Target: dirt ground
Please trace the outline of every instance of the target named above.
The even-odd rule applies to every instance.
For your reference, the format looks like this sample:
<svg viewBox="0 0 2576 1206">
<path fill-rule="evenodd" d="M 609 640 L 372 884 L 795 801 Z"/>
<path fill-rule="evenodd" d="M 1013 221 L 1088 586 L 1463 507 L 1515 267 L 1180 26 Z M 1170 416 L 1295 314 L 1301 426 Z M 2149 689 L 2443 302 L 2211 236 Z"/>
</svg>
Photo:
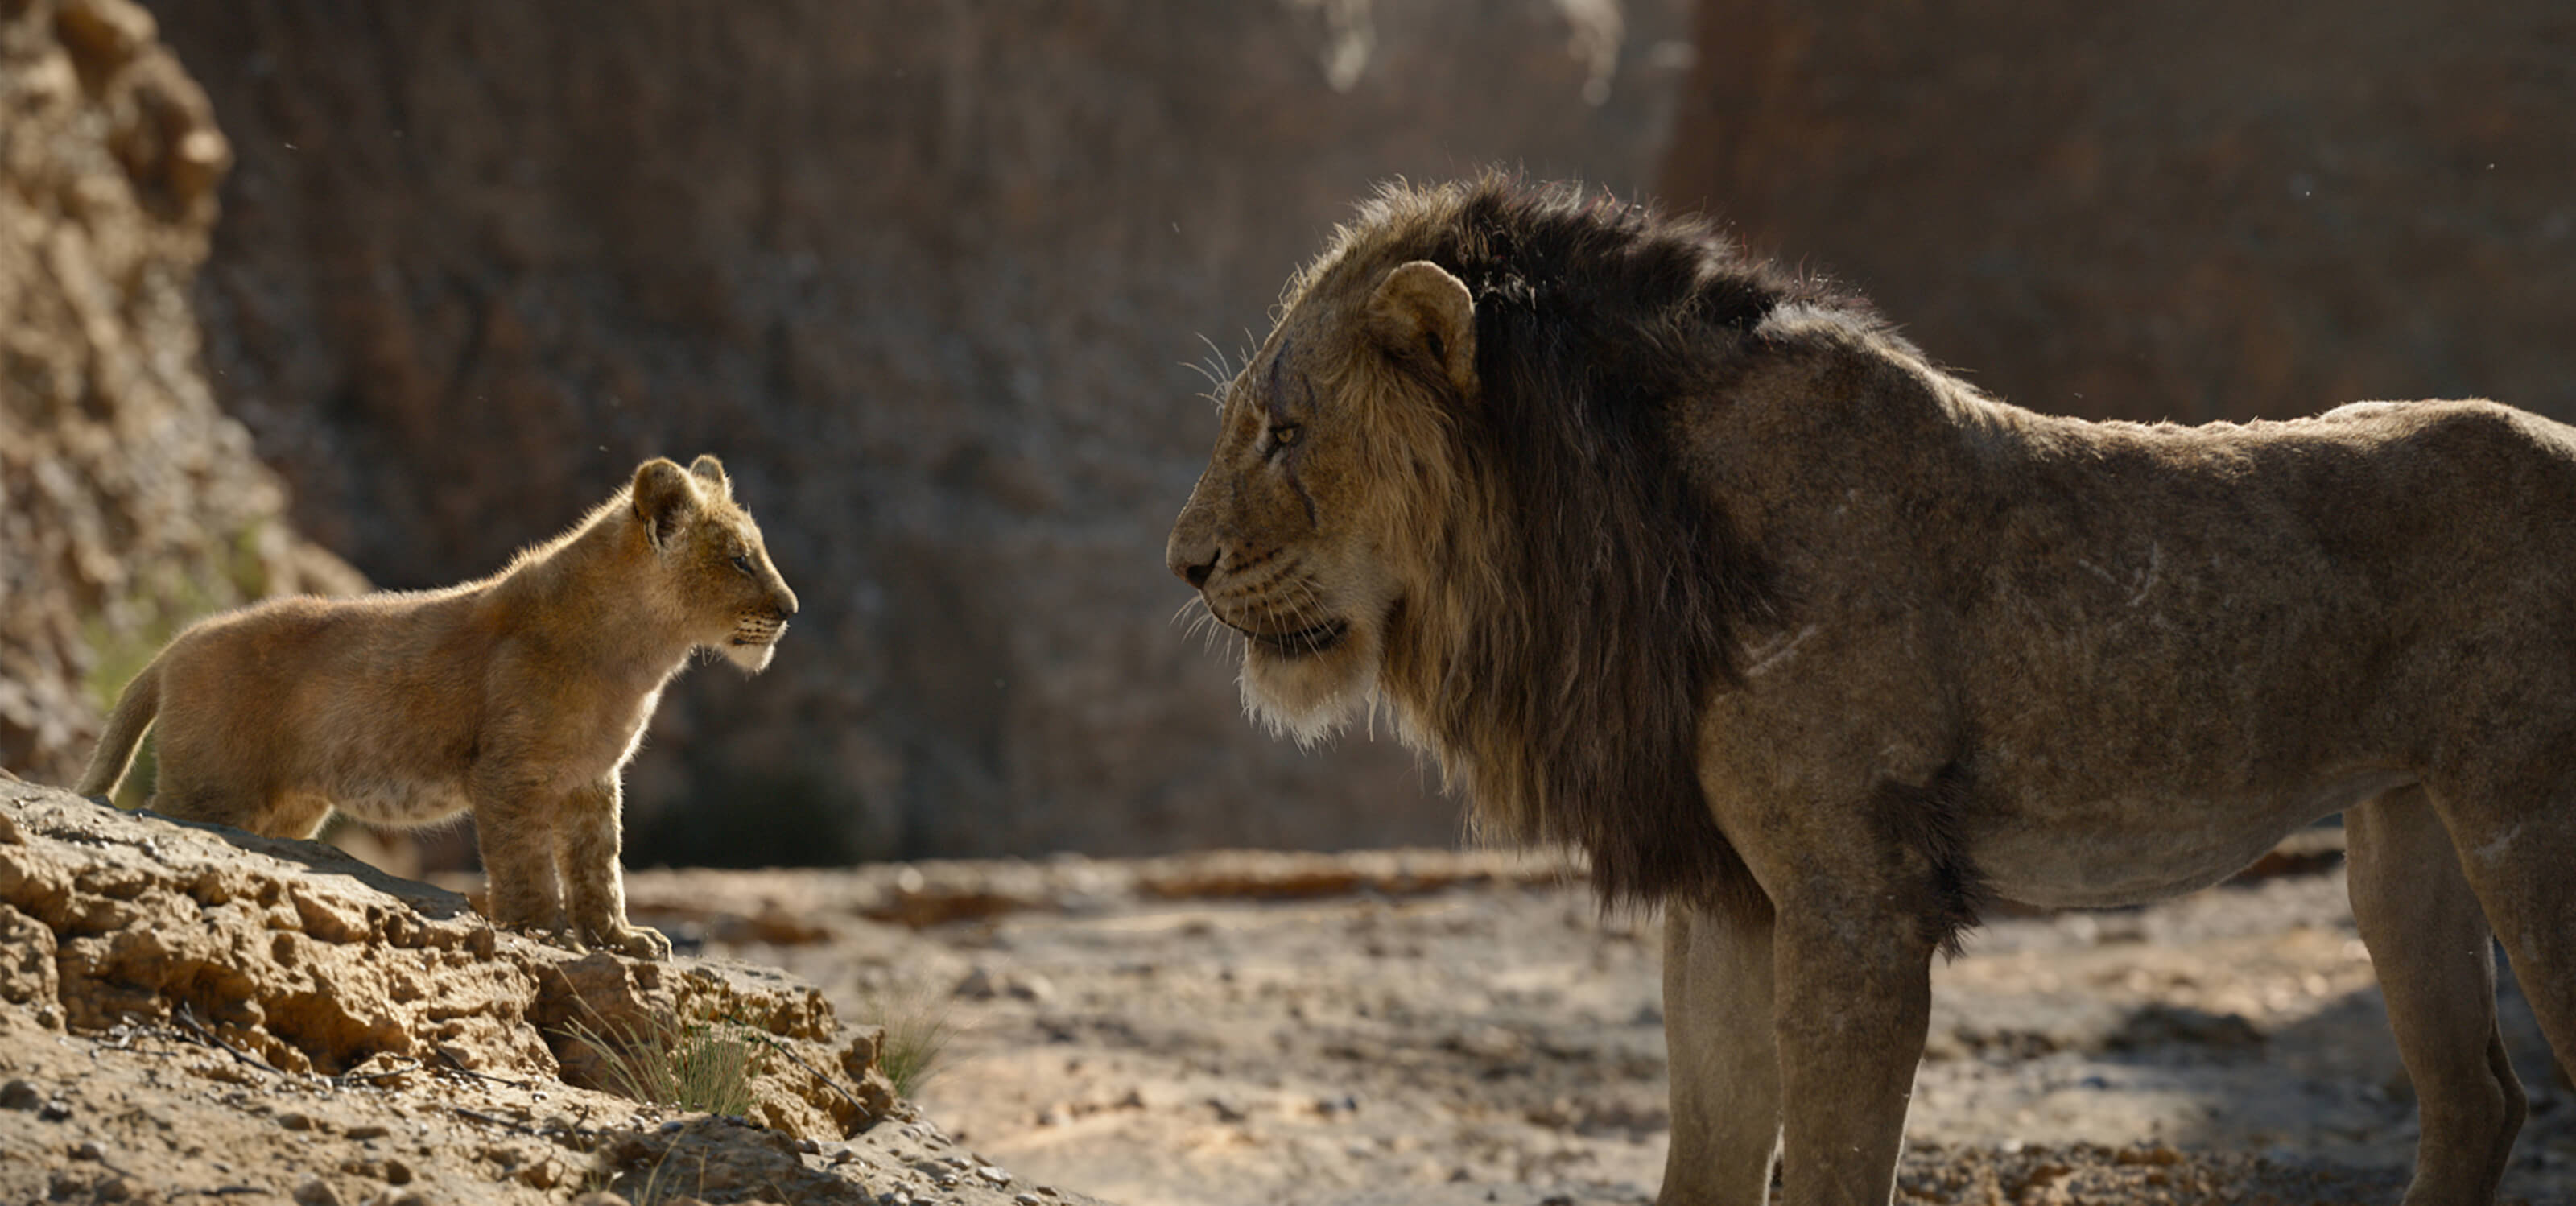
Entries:
<svg viewBox="0 0 2576 1206">
<path fill-rule="evenodd" d="M 721 952 L 781 966 L 822 986 L 847 1017 L 947 1024 L 954 1033 L 920 1104 L 964 1141 L 1027 1175 L 1131 1206 L 1636 1203 L 1651 1200 L 1668 1142 L 1656 920 L 1601 918 L 1583 888 L 1538 865 L 1426 854 L 1337 876 L 1316 856 L 1234 856 L 1234 862 L 967 864 L 861 873 L 649 873 L 634 877 L 636 906 Z M 1899 1201 L 1952 1203 L 2395 1202 L 2414 1149 L 2413 1102 L 2344 899 L 2338 860 L 2330 849 L 2286 861 L 2288 871 L 2140 910 L 1993 918 L 1960 959 L 1937 968 L 1933 1036 L 1919 1078 Z M 2502 996 L 2508 1041 L 2533 1101 L 2504 1200 L 2576 1200 L 2576 1111 L 2509 976 Z"/>
</svg>

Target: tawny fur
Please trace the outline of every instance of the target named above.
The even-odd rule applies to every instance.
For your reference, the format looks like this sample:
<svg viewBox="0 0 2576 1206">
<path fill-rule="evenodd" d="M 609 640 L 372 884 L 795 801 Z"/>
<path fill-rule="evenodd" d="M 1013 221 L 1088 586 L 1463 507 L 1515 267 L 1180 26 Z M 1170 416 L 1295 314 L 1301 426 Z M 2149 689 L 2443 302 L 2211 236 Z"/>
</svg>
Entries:
<svg viewBox="0 0 2576 1206">
<path fill-rule="evenodd" d="M 499 575 L 450 588 L 339 599 L 283 598 L 210 618 L 183 631 L 127 686 L 78 790 L 93 796 L 113 793 L 147 728 L 156 732 L 155 811 L 281 837 L 310 838 L 335 809 L 375 825 L 416 827 L 472 810 L 496 923 L 553 929 L 560 919 L 586 942 L 658 959 L 671 949 L 662 934 L 627 922 L 620 869 L 620 780 L 666 684 L 701 646 L 716 649 L 750 673 L 765 668 L 796 604 L 715 457 L 701 456 L 688 470 L 661 458 L 641 465 L 627 486 L 563 536 L 524 551 Z"/>
<path fill-rule="evenodd" d="M 1493 177 L 1461 185 L 1386 189 L 1292 283 L 1278 325 L 1223 394 L 1216 451 L 1173 530 L 1167 560 L 1245 640 L 1246 703 L 1308 739 L 1375 705 L 1439 760 L 1490 830 L 1584 849 L 1606 898 L 1665 902 L 1674 1131 L 1663 1202 L 1763 1203 L 1776 1154 L 1792 1202 L 1886 1202 L 1929 1012 L 1929 963 L 1991 896 L 2059 906 L 2135 903 L 2217 882 L 2301 824 L 2346 813 L 2355 910 L 2422 1106 L 2423 1136 L 2409 1206 L 2490 1201 L 2525 1108 L 2495 1027 L 2490 921 L 2556 1049 L 2576 1045 L 2576 652 L 2576 490 L 2576 429 L 2485 401 L 2356 404 L 2307 421 L 2195 427 L 2077 422 L 2007 406 L 1935 367 L 1855 299 L 1747 260 L 1701 227 L 1595 197 Z"/>
</svg>

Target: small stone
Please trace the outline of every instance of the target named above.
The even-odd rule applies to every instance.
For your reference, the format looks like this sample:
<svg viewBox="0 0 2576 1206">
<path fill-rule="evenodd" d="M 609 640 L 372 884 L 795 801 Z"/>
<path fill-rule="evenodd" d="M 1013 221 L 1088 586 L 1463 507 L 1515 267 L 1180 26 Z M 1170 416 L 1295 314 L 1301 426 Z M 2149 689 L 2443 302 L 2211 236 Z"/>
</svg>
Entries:
<svg viewBox="0 0 2576 1206">
<path fill-rule="evenodd" d="M 1044 1199 L 1032 1192 L 1020 1192 L 1014 1196 L 1015 1206 L 1042 1206 Z"/>
<path fill-rule="evenodd" d="M 1008 1172 L 996 1166 L 980 1165 L 973 1170 L 980 1176 L 997 1187 L 1007 1187 L 1013 1179 Z"/>
<path fill-rule="evenodd" d="M 378 1124 L 362 1124 L 348 1128 L 343 1134 L 349 1139 L 362 1141 L 382 1138 L 389 1134 L 388 1128 Z"/>
<path fill-rule="evenodd" d="M 1055 994 L 1053 984 L 1043 976 L 1033 972 L 1013 974 L 1007 978 L 1005 988 L 1012 997 L 1022 1000 L 1041 1003 L 1051 1000 Z"/>
<path fill-rule="evenodd" d="M 819 1154 L 821 1150 L 819 1142 L 807 1136 L 807 1138 L 800 1138 L 797 1142 L 798 1150 L 803 1154 L 812 1155 Z"/>
<path fill-rule="evenodd" d="M 59 1099 L 45 1101 L 37 1111 L 40 1120 L 51 1122 L 65 1121 L 71 1117 L 73 1112 L 69 1104 Z"/>
<path fill-rule="evenodd" d="M 412 1170 L 402 1161 L 389 1159 L 384 1163 L 383 1178 L 389 1185 L 398 1186 L 409 1184 L 413 1178 Z"/>
<path fill-rule="evenodd" d="M 13 1079 L 0 1086 L 0 1109 L 31 1111 L 38 1109 L 43 1103 L 43 1094 L 31 1082 L 21 1079 Z"/>
<path fill-rule="evenodd" d="M 305 1182 L 292 1193 L 292 1200 L 299 1206 L 343 1206 L 343 1201 L 329 1183 L 315 1177 Z"/>
<path fill-rule="evenodd" d="M 685 1125 L 683 1120 L 673 1119 L 660 1125 L 658 1132 L 664 1134 L 673 1134 L 683 1129 Z"/>
<path fill-rule="evenodd" d="M 306 1131 L 312 1129 L 313 1123 L 310 1117 L 302 1112 L 291 1111 L 276 1116 L 277 1123 L 285 1129 L 292 1131 Z"/>
<path fill-rule="evenodd" d="M 94 1141 L 83 1141 L 72 1148 L 70 1154 L 72 1159 L 82 1161 L 103 1162 L 105 1158 L 104 1150 Z"/>
</svg>

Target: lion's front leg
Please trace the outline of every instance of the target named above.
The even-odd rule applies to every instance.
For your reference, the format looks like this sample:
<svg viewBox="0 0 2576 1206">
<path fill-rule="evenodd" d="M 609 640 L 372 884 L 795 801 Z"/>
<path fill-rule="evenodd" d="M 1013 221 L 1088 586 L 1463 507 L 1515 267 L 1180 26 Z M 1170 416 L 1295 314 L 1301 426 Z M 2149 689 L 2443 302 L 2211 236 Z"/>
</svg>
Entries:
<svg viewBox="0 0 2576 1206">
<path fill-rule="evenodd" d="M 1918 917 L 1884 908 L 1880 900 L 1841 889 L 1825 889 L 1816 900 L 1781 900 L 1774 928 L 1776 1036 L 1779 1045 L 1783 1096 L 1783 1189 L 1792 1206 L 1881 1206 L 1891 1198 L 1911 1092 L 1929 1024 L 1931 943 L 1923 937 Z"/>
<path fill-rule="evenodd" d="M 566 910 L 573 929 L 589 944 L 640 958 L 663 959 L 671 954 L 671 943 L 660 931 L 628 923 L 622 885 L 621 850 L 622 846 L 621 789 L 614 773 L 574 793 L 565 803 L 559 820 L 557 857 L 564 886 Z"/>
<path fill-rule="evenodd" d="M 1670 1082 L 1671 1140 L 1659 1206 L 1761 1206 L 1767 1198 L 1780 1129 L 1778 1052 L 1774 1042 L 1772 917 L 1766 906 L 1713 910 L 1678 902 L 1667 907 L 1665 919 L 1664 1005 Z"/>
</svg>

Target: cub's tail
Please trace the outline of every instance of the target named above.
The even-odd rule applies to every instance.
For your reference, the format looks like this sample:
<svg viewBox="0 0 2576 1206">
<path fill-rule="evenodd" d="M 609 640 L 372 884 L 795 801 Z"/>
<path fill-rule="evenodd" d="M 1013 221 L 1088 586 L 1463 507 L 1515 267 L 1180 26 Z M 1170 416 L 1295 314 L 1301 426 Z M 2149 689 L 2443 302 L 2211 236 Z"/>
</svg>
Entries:
<svg viewBox="0 0 2576 1206">
<path fill-rule="evenodd" d="M 128 770 L 143 735 L 157 716 L 160 692 L 161 662 L 157 659 L 137 675 L 125 689 L 110 718 L 91 761 L 76 790 L 82 796 L 111 796 Z"/>
</svg>

